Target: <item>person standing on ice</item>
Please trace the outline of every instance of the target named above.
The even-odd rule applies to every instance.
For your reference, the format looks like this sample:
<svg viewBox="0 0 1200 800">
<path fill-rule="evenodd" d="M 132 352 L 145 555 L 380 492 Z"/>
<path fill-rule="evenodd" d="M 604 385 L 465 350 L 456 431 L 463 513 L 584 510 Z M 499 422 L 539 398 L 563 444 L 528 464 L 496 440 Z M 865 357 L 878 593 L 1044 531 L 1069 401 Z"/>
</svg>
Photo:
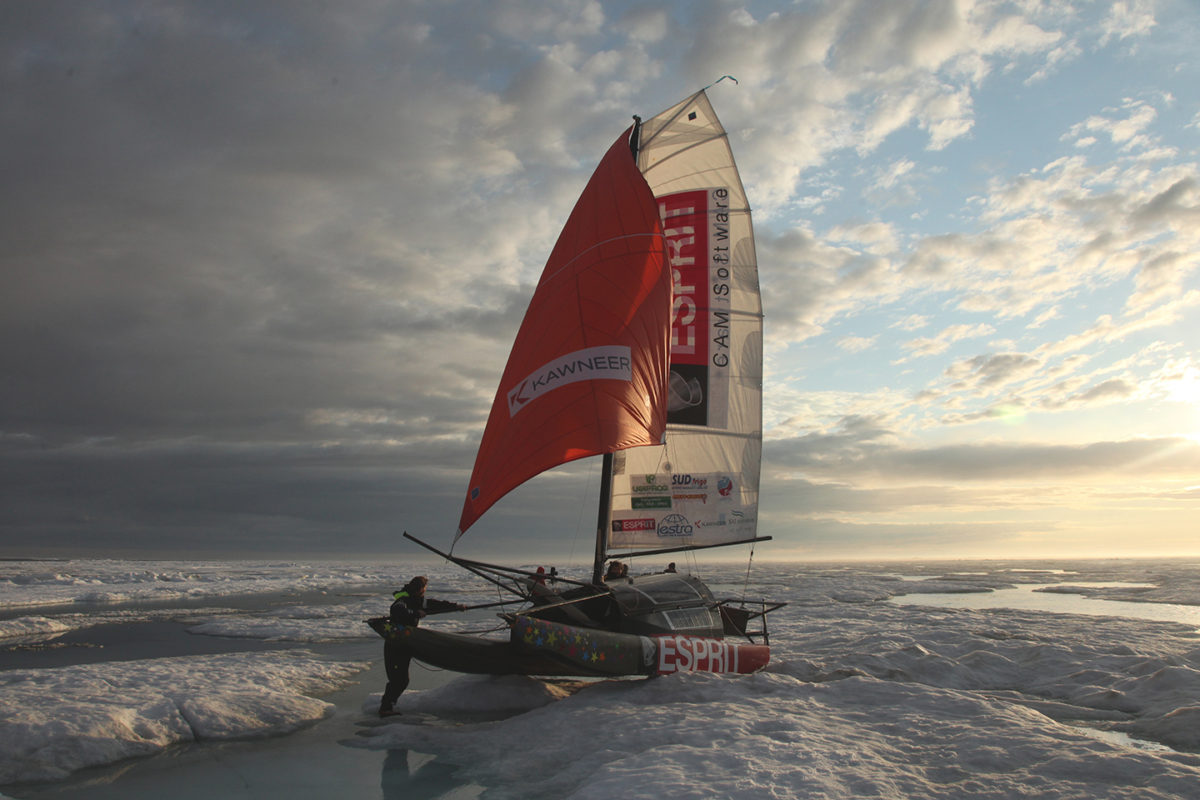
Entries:
<svg viewBox="0 0 1200 800">
<path fill-rule="evenodd" d="M 425 576 L 416 576 L 400 590 L 393 593 L 394 601 L 390 607 L 389 617 L 392 624 L 416 627 L 426 614 L 465 609 L 465 605 L 424 597 L 428 581 Z M 406 645 L 389 637 L 384 640 L 384 658 L 388 681 L 381 701 L 379 715 L 383 717 L 400 713 L 393 710 L 394 704 L 409 685 L 409 669 L 412 653 Z"/>
</svg>

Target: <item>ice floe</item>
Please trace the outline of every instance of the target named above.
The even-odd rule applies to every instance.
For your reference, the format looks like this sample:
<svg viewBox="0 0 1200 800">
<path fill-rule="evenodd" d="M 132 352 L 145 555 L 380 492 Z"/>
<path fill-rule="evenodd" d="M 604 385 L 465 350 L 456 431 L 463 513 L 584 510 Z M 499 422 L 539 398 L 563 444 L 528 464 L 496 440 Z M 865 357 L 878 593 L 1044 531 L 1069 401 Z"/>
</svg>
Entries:
<svg viewBox="0 0 1200 800">
<path fill-rule="evenodd" d="M 172 744 L 205 739 L 224 739 L 283 734 L 326 717 L 332 706 L 310 695 L 333 690 L 366 665 L 330 661 L 295 651 L 170 658 L 83 665 L 53 669 L 0 671 L 0 696 L 6 709 L 0 722 L 0 783 L 61 778 L 78 769 L 161 751 Z"/>
<path fill-rule="evenodd" d="M 771 618 L 772 663 L 762 674 L 734 677 L 690 673 L 649 680 L 546 682 L 520 678 L 459 677 L 440 687 L 403 695 L 399 720 L 367 727 L 357 746 L 425 753 L 494 798 L 712 797 L 1185 798 L 1200 784 L 1200 634 L 1185 613 L 1175 622 L 1018 608 L 954 608 L 903 602 L 913 597 L 1001 595 L 1009 589 L 1049 588 L 1047 603 L 1088 595 L 1102 608 L 1125 609 L 1131 599 L 1193 611 L 1200 600 L 1200 565 L 1190 561 L 1053 563 L 1040 567 L 1010 563 L 846 565 L 758 564 L 748 584 L 743 567 L 709 567 L 703 574 L 718 596 L 768 597 L 792 603 Z M 7 642 L 44 642 L 100 619 L 131 622 L 160 615 L 185 623 L 192 634 L 296 643 L 296 649 L 0 671 L 0 782 L 59 779 L 77 769 L 159 751 L 178 742 L 288 733 L 330 713 L 322 694 L 352 682 L 361 664 L 319 657 L 301 647 L 372 640 L 361 619 L 385 611 L 387 587 L 414 570 L 274 564 L 195 565 L 70 562 L 3 566 L 0 600 L 26 610 L 44 606 L 42 590 L 59 603 L 87 603 L 96 596 L 136 599 L 148 584 L 161 600 L 161 583 L 213 603 L 207 608 L 90 607 L 89 612 L 12 612 L 0 624 L 0 648 Z M 438 596 L 470 604 L 495 600 L 494 590 L 439 566 L 429 570 Z M 255 591 L 289 595 L 285 601 L 237 606 L 222 599 Z M 473 619 L 439 618 L 429 623 L 461 629 L 485 623 L 491 612 L 478 612 Z M 378 700 L 379 686 L 362 687 L 364 720 Z"/>
</svg>

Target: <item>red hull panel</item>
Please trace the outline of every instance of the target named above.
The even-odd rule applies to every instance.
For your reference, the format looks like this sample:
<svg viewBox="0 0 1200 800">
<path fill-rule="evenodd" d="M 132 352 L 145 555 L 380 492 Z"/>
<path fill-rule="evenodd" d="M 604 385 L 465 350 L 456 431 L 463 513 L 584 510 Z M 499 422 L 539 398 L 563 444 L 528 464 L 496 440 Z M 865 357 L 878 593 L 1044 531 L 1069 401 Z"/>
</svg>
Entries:
<svg viewBox="0 0 1200 800">
<path fill-rule="evenodd" d="M 681 671 L 706 671 L 710 672 L 746 674 L 758 671 L 765 667 L 769 661 L 769 646 L 745 642 L 669 635 L 653 637 L 657 647 L 656 674 L 669 674 Z"/>
</svg>

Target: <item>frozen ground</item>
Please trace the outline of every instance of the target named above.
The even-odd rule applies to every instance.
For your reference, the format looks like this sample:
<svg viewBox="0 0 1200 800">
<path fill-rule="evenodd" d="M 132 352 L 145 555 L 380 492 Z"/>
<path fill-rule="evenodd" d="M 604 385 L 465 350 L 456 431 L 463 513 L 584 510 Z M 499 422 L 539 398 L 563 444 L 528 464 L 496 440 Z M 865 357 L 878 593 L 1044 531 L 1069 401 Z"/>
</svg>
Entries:
<svg viewBox="0 0 1200 800">
<path fill-rule="evenodd" d="M 372 586 L 397 579 L 396 571 L 361 565 L 307 564 L 271 562 L 182 562 L 106 560 L 0 560 L 0 599 L 5 610 L 65 604 L 139 602 L 174 602 L 253 594 L 258 595 L 281 592 L 317 592 L 352 586 Z"/>
<path fill-rule="evenodd" d="M 0 649 L 49 647 L 100 619 L 133 623 L 170 617 L 198 636 L 296 643 L 278 650 L 0 670 L 0 790 L 15 798 L 44 794 L 86 766 L 166 751 L 175 743 L 275 736 L 308 727 L 282 740 L 273 757 L 287 763 L 286 741 L 313 743 L 332 712 L 331 692 L 347 696 L 361 730 L 321 744 L 326 771 L 348 766 L 358 752 L 387 752 L 389 761 L 407 777 L 391 785 L 386 762 L 382 778 L 354 795 L 522 798 L 662 797 L 1193 798 L 1200 783 L 1200 564 L 1191 561 L 832 565 L 758 564 L 746 592 L 792 604 L 772 617 L 773 664 L 752 677 L 697 675 L 564 686 L 520 679 L 455 678 L 445 685 L 408 692 L 395 723 L 370 722 L 379 682 L 355 686 L 362 662 L 340 656 L 374 646 L 361 618 L 380 612 L 379 591 L 399 575 L 350 566 L 7 562 L 0 564 Z M 954 608 L 923 602 L 1018 591 L 1050 605 L 1044 608 Z M 1165 608 L 1176 622 L 1044 610 L 1086 598 L 1124 609 Z M 496 599 L 483 587 L 467 587 L 459 573 L 431 570 L 434 586 L 458 585 L 459 591 L 430 594 L 471 603 Z M 743 592 L 744 567 L 713 567 L 702 571 L 720 597 Z M 140 608 L 96 605 L 99 598 L 171 600 L 170 594 L 204 608 Z M 255 590 L 299 596 L 267 605 L 226 601 Z M 440 776 L 426 794 L 412 794 L 420 771 Z M 482 612 L 457 627 L 487 624 Z M 130 778 L 114 778 L 113 788 L 134 787 Z"/>
</svg>

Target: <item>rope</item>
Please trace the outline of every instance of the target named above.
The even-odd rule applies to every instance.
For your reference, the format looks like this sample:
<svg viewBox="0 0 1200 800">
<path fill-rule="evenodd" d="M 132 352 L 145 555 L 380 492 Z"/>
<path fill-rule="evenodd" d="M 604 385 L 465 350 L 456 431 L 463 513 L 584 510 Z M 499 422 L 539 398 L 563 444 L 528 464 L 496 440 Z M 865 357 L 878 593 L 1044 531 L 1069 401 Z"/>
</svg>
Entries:
<svg viewBox="0 0 1200 800">
<path fill-rule="evenodd" d="M 454 631 L 457 633 L 467 635 L 477 635 L 496 632 L 507 628 L 507 625 L 498 625 L 491 627 L 471 630 L 459 631 Z"/>
<path fill-rule="evenodd" d="M 593 458 L 588 459 L 586 479 L 583 484 L 583 495 L 579 504 L 579 510 L 577 521 L 568 556 L 568 565 L 575 566 L 576 548 L 585 531 L 585 524 L 584 518 L 589 508 L 595 509 L 596 504 L 591 501 L 590 488 L 598 483 L 595 479 L 597 459 Z M 589 538 L 594 534 L 594 529 L 587 531 Z"/>
<path fill-rule="evenodd" d="M 746 596 L 748 589 L 748 585 L 754 556 L 755 544 L 751 542 L 750 555 L 748 560 L 746 573 L 743 586 L 741 601 L 742 603 L 746 603 Z"/>
</svg>

